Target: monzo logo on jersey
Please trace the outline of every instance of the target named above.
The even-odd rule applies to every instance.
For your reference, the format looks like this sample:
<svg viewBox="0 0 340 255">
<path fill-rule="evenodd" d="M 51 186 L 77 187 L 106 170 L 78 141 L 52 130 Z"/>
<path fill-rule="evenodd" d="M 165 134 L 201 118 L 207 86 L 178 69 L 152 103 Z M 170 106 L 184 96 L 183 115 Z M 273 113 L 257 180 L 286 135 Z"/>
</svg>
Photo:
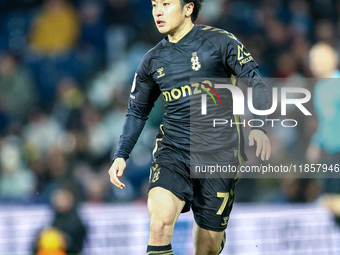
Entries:
<svg viewBox="0 0 340 255">
<path fill-rule="evenodd" d="M 185 85 L 178 88 L 175 88 L 169 91 L 163 91 L 163 96 L 165 101 L 167 102 L 171 101 L 176 100 L 182 97 L 190 96 L 193 94 L 198 94 L 202 93 L 202 91 L 206 92 L 213 100 L 215 104 L 216 105 L 217 105 L 216 101 L 213 95 L 210 91 L 211 90 L 217 97 L 221 105 L 222 105 L 222 103 L 220 97 L 212 86 L 213 86 L 211 82 L 212 81 L 206 80 L 201 83 L 194 83 L 189 85 Z M 206 94 L 203 95 L 206 96 Z"/>
</svg>

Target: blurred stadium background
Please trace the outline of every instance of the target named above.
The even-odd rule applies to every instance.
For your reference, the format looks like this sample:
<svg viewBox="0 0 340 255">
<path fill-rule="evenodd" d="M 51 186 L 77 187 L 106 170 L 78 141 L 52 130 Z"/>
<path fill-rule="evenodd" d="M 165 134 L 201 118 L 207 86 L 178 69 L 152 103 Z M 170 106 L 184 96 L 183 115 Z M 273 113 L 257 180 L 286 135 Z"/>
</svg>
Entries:
<svg viewBox="0 0 340 255">
<path fill-rule="evenodd" d="M 50 224 L 53 212 L 50 206 L 51 194 L 66 183 L 73 187 L 81 216 L 88 228 L 88 238 L 82 254 L 144 254 L 148 231 L 148 215 L 145 207 L 151 152 L 154 146 L 155 136 L 162 117 L 162 98 L 158 101 L 140 138 L 128 162 L 123 181 L 127 187 L 120 191 L 110 184 L 107 172 L 111 164 L 110 160 L 123 126 L 129 93 L 135 71 L 143 55 L 162 38 L 154 26 L 151 14 L 151 3 L 147 0 L 0 0 L 0 255 L 31 254 L 33 243 L 39 229 Z M 240 179 L 235 196 L 236 205 L 229 224 L 226 249 L 223 254 L 340 254 L 340 243 L 339 230 L 330 213 L 320 205 L 319 199 L 322 194 L 322 180 L 311 179 Z M 206 2 L 197 23 L 210 25 L 225 29 L 238 36 L 259 64 L 261 75 L 270 78 L 297 79 L 312 92 L 314 83 L 303 83 L 312 75 L 309 69 L 308 52 L 314 42 L 328 41 L 339 49 L 340 22 L 340 0 L 215 0 Z M 305 152 L 309 141 L 317 126 L 316 116 L 307 118 L 292 110 L 287 116 L 298 120 L 299 125 L 288 132 L 277 128 L 268 130 L 273 149 L 271 164 L 305 163 Z M 191 235 L 192 217 L 189 213 L 182 215 L 176 227 L 174 240 L 175 254 L 191 254 Z M 247 148 L 250 164 L 257 164 L 253 150 Z"/>
</svg>

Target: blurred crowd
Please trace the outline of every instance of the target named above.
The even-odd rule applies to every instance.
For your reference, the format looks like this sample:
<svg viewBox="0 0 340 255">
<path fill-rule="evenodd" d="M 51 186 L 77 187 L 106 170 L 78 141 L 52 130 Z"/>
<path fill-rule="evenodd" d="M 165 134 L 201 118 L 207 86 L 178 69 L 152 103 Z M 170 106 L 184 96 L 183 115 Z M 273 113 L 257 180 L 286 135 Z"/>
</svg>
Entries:
<svg viewBox="0 0 340 255">
<path fill-rule="evenodd" d="M 156 133 L 162 117 L 162 97 L 158 101 L 149 118 L 148 123 L 130 157 L 123 179 L 126 185 L 124 190 L 115 189 L 110 183 L 107 172 L 111 163 L 110 159 L 117 143 L 124 122 L 129 94 L 134 73 L 143 55 L 163 37 L 157 31 L 152 19 L 150 1 L 140 0 L 0 0 L 0 202 L 5 203 L 46 203 L 57 188 L 70 181 L 78 191 L 78 200 L 94 203 L 136 201 L 145 199 L 148 184 L 149 166 Z M 285 79 L 296 79 L 312 92 L 313 86 L 303 78 L 311 78 L 308 55 L 311 46 L 318 41 L 326 41 L 339 49 L 340 19 L 340 1 L 332 0 L 217 0 L 211 1 L 207 0 L 196 23 L 212 25 L 232 32 L 243 42 L 259 65 L 259 69 L 263 77 L 273 77 Z M 259 179 L 253 180 L 245 179 L 240 181 L 237 200 L 243 202 L 311 202 L 318 198 L 322 187 L 317 179 Z M 299 119 L 299 126 L 288 131 L 277 128 L 268 130 L 273 149 L 272 164 L 297 163 L 305 163 L 305 149 L 318 124 L 315 117 L 307 118 L 294 108 L 287 118 Z M 249 154 L 251 164 L 254 160 L 252 150 Z"/>
</svg>

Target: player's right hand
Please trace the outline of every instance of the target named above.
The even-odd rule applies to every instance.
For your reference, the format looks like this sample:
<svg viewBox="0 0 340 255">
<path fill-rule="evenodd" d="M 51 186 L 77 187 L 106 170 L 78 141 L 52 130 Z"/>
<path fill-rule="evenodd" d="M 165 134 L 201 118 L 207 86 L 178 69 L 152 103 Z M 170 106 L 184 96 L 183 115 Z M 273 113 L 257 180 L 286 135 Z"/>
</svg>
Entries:
<svg viewBox="0 0 340 255">
<path fill-rule="evenodd" d="M 126 167 L 126 163 L 124 159 L 122 158 L 116 158 L 112 164 L 108 172 L 110 176 L 110 181 L 116 186 L 121 189 L 125 188 L 125 184 L 124 184 L 117 178 L 122 176 L 124 171 Z"/>
</svg>

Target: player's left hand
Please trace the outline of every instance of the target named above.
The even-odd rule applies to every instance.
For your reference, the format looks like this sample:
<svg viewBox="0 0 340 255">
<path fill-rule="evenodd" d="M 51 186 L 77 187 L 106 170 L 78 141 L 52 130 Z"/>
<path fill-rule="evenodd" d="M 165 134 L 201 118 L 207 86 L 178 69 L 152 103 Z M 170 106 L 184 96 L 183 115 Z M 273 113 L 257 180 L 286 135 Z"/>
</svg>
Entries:
<svg viewBox="0 0 340 255">
<path fill-rule="evenodd" d="M 266 134 L 263 131 L 259 130 L 252 130 L 249 135 L 249 146 L 254 146 L 254 145 L 256 141 L 257 146 L 256 151 L 256 155 L 258 158 L 261 154 L 261 159 L 262 161 L 269 160 L 271 153 L 271 148 L 270 141 Z"/>
</svg>

